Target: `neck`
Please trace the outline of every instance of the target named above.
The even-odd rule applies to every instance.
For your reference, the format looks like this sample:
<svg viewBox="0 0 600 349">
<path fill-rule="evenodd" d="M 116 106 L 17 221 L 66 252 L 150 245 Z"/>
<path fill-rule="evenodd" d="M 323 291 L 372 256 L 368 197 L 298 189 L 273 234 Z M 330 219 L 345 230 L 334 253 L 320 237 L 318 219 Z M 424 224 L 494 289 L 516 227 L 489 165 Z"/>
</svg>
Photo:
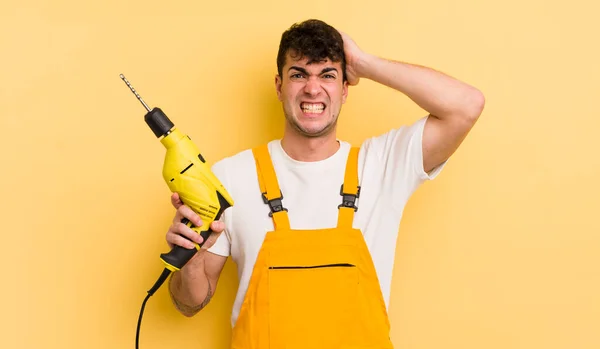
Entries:
<svg viewBox="0 0 600 349">
<path fill-rule="evenodd" d="M 288 156 L 297 161 L 309 162 L 320 161 L 328 158 L 334 154 L 339 149 L 340 145 L 335 136 L 335 130 L 333 130 L 327 134 L 320 137 L 316 137 L 312 138 L 300 135 L 295 132 L 285 132 L 281 142 L 282 147 Z"/>
</svg>

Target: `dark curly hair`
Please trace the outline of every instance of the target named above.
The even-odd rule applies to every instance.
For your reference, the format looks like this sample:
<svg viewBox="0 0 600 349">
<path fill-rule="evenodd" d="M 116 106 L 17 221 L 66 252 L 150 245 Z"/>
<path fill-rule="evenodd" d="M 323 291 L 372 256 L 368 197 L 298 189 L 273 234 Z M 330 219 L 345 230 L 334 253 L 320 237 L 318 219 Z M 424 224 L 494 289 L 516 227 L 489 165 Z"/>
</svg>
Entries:
<svg viewBox="0 0 600 349">
<path fill-rule="evenodd" d="M 310 19 L 303 22 L 294 24 L 282 34 L 277 59 L 277 67 L 279 75 L 282 76 L 282 69 L 286 62 L 286 54 L 289 52 L 292 58 L 297 59 L 308 58 L 308 63 L 320 62 L 328 58 L 333 62 L 341 62 L 343 78 L 346 82 L 346 62 L 343 47 L 343 40 L 340 34 L 336 29 L 322 21 L 314 19 Z"/>
</svg>

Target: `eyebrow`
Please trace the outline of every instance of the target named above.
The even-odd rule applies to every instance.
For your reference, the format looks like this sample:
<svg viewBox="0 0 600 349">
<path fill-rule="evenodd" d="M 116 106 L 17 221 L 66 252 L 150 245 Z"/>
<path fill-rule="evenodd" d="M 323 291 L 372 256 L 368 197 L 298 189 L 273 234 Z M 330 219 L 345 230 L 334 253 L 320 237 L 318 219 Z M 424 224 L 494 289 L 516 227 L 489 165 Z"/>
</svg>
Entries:
<svg viewBox="0 0 600 349">
<path fill-rule="evenodd" d="M 309 75 L 309 74 L 306 69 L 296 66 L 292 66 L 287 70 L 289 71 L 293 69 L 298 71 L 304 74 Z M 321 71 L 319 75 L 332 71 L 338 72 L 337 71 L 337 69 L 333 67 L 326 67 Z"/>
</svg>

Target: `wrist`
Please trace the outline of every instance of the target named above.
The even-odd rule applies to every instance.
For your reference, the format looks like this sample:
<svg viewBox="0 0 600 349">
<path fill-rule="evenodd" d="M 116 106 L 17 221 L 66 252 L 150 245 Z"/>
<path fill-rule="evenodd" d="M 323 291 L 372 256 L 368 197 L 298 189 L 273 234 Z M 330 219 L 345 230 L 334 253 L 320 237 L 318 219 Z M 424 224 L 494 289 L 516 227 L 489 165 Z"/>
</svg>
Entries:
<svg viewBox="0 0 600 349">
<path fill-rule="evenodd" d="M 360 55 L 355 64 L 355 71 L 359 78 L 372 79 L 372 69 L 378 57 L 368 53 L 364 53 Z"/>
<path fill-rule="evenodd" d="M 200 249 L 180 270 L 184 277 L 188 278 L 193 277 L 197 275 L 199 270 L 202 271 L 204 270 L 204 255 L 206 250 Z"/>
<path fill-rule="evenodd" d="M 195 294 L 199 285 L 206 283 L 207 277 L 205 271 L 204 253 L 200 250 L 187 264 L 177 273 L 176 282 L 176 286 L 178 286 L 180 294 L 183 295 L 184 299 L 196 299 Z"/>
</svg>

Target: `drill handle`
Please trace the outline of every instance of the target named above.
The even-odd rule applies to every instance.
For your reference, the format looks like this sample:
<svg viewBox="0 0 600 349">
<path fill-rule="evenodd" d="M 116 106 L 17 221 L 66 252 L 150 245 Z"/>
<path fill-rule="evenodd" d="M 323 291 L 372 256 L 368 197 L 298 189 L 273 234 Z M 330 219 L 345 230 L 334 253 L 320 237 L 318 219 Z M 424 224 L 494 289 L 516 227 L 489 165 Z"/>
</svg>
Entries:
<svg viewBox="0 0 600 349">
<path fill-rule="evenodd" d="M 160 255 L 161 259 L 167 264 L 177 269 L 181 269 L 199 250 L 213 232 L 210 228 L 204 231 L 200 231 L 200 234 L 203 239 L 202 243 L 198 244 L 198 248 L 188 249 L 178 245 L 174 246 L 169 253 L 163 254 Z M 184 218 L 180 221 L 196 231 L 197 228 L 186 218 Z M 183 235 L 181 236 L 191 241 L 190 239 Z"/>
</svg>

